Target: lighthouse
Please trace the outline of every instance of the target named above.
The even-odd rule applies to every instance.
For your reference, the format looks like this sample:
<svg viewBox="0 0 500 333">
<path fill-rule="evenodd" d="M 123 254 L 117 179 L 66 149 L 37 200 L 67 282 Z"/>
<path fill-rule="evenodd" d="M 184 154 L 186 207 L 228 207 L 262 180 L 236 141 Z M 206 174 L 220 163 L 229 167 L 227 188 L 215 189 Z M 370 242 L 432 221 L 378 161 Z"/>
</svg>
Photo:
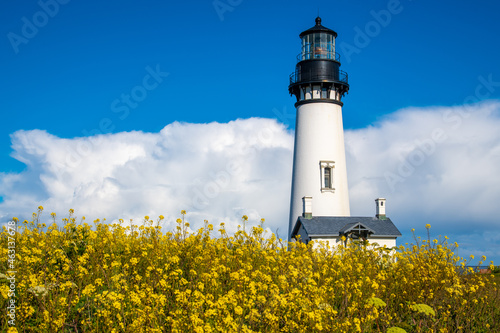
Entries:
<svg viewBox="0 0 500 333">
<path fill-rule="evenodd" d="M 315 26 L 299 34 L 302 49 L 298 56 L 295 70 L 290 76 L 289 92 L 296 97 L 296 120 L 289 230 L 289 236 L 292 231 L 299 216 L 303 216 L 305 207 L 313 206 L 315 216 L 350 216 L 350 214 L 342 115 L 342 97 L 349 91 L 348 74 L 340 70 L 340 56 L 335 50 L 337 33 L 321 24 L 321 18 L 317 16 Z"/>
<path fill-rule="evenodd" d="M 396 240 L 401 234 L 390 218 L 386 217 L 386 198 L 376 198 L 376 214 L 372 217 L 351 217 L 350 212 L 342 116 L 343 98 L 349 89 L 348 74 L 340 70 L 340 56 L 335 50 L 337 33 L 322 25 L 321 18 L 317 16 L 314 27 L 302 32 L 299 36 L 301 40 L 301 51 L 298 56 L 295 70 L 290 76 L 289 93 L 296 97 L 296 115 L 295 138 L 288 240 L 299 239 L 307 243 L 311 240 L 325 241 L 334 246 L 349 238 L 355 240 L 365 240 L 383 246 L 392 247 L 396 246 Z"/>
</svg>

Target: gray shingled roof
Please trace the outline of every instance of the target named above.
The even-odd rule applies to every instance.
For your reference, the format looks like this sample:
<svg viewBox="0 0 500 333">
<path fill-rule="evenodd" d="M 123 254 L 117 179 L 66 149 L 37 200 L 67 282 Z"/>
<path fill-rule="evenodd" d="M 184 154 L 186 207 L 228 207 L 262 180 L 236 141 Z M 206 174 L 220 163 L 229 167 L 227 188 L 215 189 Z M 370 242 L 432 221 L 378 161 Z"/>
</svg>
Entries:
<svg viewBox="0 0 500 333">
<path fill-rule="evenodd" d="M 339 236 L 340 232 L 346 230 L 359 223 L 374 232 L 370 237 L 397 237 L 402 235 L 394 224 L 389 218 L 383 219 L 379 219 L 375 217 L 337 217 L 317 216 L 310 219 L 299 217 L 294 229 L 292 233 L 292 237 L 295 236 L 299 229 L 300 225 L 302 225 L 309 237 L 313 236 L 331 236 L 329 237 Z"/>
</svg>

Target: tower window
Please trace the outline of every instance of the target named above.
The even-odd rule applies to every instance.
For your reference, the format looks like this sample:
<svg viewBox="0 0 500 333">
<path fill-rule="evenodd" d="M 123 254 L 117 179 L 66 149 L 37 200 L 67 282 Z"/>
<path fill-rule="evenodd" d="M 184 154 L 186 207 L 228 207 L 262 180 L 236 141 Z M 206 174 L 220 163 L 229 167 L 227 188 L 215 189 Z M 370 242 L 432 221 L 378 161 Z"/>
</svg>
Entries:
<svg viewBox="0 0 500 333">
<path fill-rule="evenodd" d="M 321 179 L 321 191 L 324 192 L 334 192 L 335 188 L 334 187 L 334 169 L 335 163 L 332 161 L 320 161 Z"/>
<path fill-rule="evenodd" d="M 326 167 L 324 170 L 324 188 L 331 188 L 331 169 L 330 167 Z"/>
</svg>

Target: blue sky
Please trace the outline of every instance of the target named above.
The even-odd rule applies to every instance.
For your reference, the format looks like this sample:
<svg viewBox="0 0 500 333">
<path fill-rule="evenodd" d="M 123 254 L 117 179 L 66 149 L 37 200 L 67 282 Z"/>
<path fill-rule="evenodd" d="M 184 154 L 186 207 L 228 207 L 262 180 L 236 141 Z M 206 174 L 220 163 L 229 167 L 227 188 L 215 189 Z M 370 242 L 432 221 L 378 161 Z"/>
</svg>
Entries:
<svg viewBox="0 0 500 333">
<path fill-rule="evenodd" d="M 497 1 L 432 1 L 428 0 L 374 1 L 265 1 L 231 0 L 209 1 L 43 1 L 6 2 L 0 14 L 1 29 L 0 54 L 0 108 L 3 120 L 0 124 L 0 174 L 27 177 L 39 191 L 38 195 L 22 197 L 34 207 L 50 198 L 52 192 L 39 182 L 44 178 L 28 167 L 31 151 L 19 138 L 17 159 L 10 156 L 14 153 L 12 133 L 40 129 L 58 138 L 89 137 L 96 134 L 131 132 L 157 133 L 175 121 L 191 124 L 217 122 L 222 123 L 254 117 L 271 118 L 284 125 L 283 132 L 290 134 L 294 127 L 294 100 L 287 92 L 289 74 L 293 71 L 300 48 L 298 33 L 313 26 L 319 9 L 324 24 L 338 33 L 337 50 L 341 55 L 342 69 L 349 74 L 350 92 L 344 99 L 344 127 L 355 134 L 371 128 L 384 128 L 383 123 L 398 117 L 398 109 L 456 107 L 480 100 L 500 100 L 500 67 L 497 60 L 500 53 L 498 16 L 500 5 Z M 442 232 L 450 229 L 444 213 L 439 219 Z M 124 98 L 134 92 L 140 98 L 127 104 Z M 462 235 L 467 235 L 467 225 L 462 221 Z M 0 194 L 6 200 L 6 184 Z M 5 215 L 12 212 L 4 208 Z M 410 219 L 413 224 L 421 220 Z"/>
<path fill-rule="evenodd" d="M 276 117 L 272 109 L 294 113 L 293 99 L 287 94 L 288 76 L 294 69 L 295 56 L 300 50 L 298 34 L 313 25 L 319 7 L 324 24 L 338 32 L 338 44 L 344 42 L 356 47 L 355 38 L 374 18 L 371 13 L 387 9 L 389 1 L 316 1 L 308 5 L 301 1 L 237 1 L 219 16 L 212 1 L 71 1 L 59 7 L 59 11 L 25 44 L 19 44 L 17 54 L 7 36 L 11 32 L 22 36 L 23 16 L 33 22 L 33 16 L 42 9 L 36 1 L 6 3 L 0 17 L 2 32 L 0 60 L 2 77 L 0 108 L 4 116 L 0 131 L 1 166 L 4 171 L 20 171 L 24 166 L 9 158 L 9 134 L 16 130 L 41 128 L 61 137 L 83 136 L 86 131 L 98 129 L 100 120 L 105 116 L 113 121 L 114 132 L 135 130 L 156 131 L 172 121 L 203 122 L 217 121 L 224 122 L 238 118 L 257 117 Z M 478 76 L 493 73 L 493 77 L 500 77 L 497 13 L 500 6 L 496 1 L 482 1 L 481 5 L 468 1 L 402 1 L 386 26 L 379 25 L 380 32 L 348 57 L 341 53 L 342 67 L 349 75 L 351 90 L 345 101 L 344 120 L 346 128 L 358 128 L 372 123 L 385 114 L 406 106 L 451 105 L 459 104 L 476 88 Z M 171 75 L 122 121 L 111 109 L 111 103 L 139 83 L 146 74 L 145 68 L 157 66 Z M 489 98 L 498 98 L 500 93 L 498 89 Z M 286 119 L 293 128 L 293 119 Z"/>
</svg>

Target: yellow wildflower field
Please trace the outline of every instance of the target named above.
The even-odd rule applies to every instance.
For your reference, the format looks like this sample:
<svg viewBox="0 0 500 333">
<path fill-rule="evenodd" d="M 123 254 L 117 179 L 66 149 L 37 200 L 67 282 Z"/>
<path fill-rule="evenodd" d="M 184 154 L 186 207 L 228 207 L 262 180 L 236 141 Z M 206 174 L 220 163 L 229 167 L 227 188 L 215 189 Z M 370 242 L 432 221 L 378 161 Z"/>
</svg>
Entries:
<svg viewBox="0 0 500 333">
<path fill-rule="evenodd" d="M 362 242 L 331 248 L 324 244 L 313 248 L 313 242 L 306 245 L 300 242 L 288 244 L 274 235 L 266 236 L 261 225 L 246 232 L 242 229 L 232 236 L 227 234 L 222 224 L 217 232 L 211 224 L 193 233 L 187 232 L 188 224 L 184 222 L 184 211 L 175 232 L 163 232 L 159 226 L 162 216 L 155 221 L 146 216 L 140 226 L 123 227 L 122 223 L 108 224 L 97 220 L 90 224 L 74 219 L 72 209 L 61 227 L 55 223 L 56 215 L 51 213 L 53 223 L 47 227 L 39 218 L 43 208 L 39 207 L 31 222 L 26 221 L 14 234 L 4 227 L 0 247 L 2 258 L 8 258 L 9 237 L 15 238 L 16 295 L 15 326 L 10 325 L 3 309 L 0 323 L 2 331 L 23 332 L 494 332 L 500 331 L 500 289 L 491 274 L 477 274 L 462 268 L 466 262 L 452 253 L 456 246 L 445 239 L 436 240 L 415 238 L 416 243 L 395 249 L 379 248 Z M 0 308 L 6 309 L 9 303 L 8 262 L 4 260 L 1 264 Z"/>
</svg>

